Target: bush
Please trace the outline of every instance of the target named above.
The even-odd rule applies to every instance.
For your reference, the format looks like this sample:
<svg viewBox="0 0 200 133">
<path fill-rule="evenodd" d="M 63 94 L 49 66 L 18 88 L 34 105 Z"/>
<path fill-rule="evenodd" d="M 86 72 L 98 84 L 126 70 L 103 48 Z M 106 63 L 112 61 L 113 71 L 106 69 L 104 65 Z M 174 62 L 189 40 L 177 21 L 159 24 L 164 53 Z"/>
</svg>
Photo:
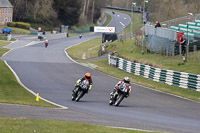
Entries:
<svg viewBox="0 0 200 133">
<path fill-rule="evenodd" d="M 12 27 L 16 27 L 24 29 L 29 29 L 30 25 L 29 23 L 19 22 L 10 22 L 9 21 L 8 26 Z"/>
<path fill-rule="evenodd" d="M 29 23 L 20 22 L 16 22 L 16 27 L 24 29 L 29 29 L 30 25 Z"/>
<path fill-rule="evenodd" d="M 16 22 L 9 22 L 6 24 L 10 27 L 15 27 L 16 26 Z"/>
</svg>

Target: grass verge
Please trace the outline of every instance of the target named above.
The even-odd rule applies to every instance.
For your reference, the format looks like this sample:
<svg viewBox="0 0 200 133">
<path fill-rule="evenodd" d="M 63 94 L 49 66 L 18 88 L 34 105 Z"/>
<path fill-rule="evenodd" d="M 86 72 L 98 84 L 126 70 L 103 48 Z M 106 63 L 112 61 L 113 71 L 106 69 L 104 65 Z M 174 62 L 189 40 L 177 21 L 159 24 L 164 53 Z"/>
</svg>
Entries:
<svg viewBox="0 0 200 133">
<path fill-rule="evenodd" d="M 81 43 L 82 44 L 77 46 L 73 46 L 69 49 L 67 49 L 67 52 L 69 55 L 70 56 L 74 59 L 78 60 L 91 58 L 93 57 L 97 57 L 98 55 L 98 51 L 101 44 L 101 38 L 96 38 L 94 39 L 93 39 L 89 41 Z"/>
<path fill-rule="evenodd" d="M 55 107 L 57 106 L 48 103 L 41 100 L 38 102 L 36 101 L 36 97 L 34 96 L 26 90 L 20 85 L 19 84 L 13 74 L 10 70 L 1 59 L 0 62 L 0 98 L 0 103 L 5 103 L 18 104 L 27 105 L 36 106 L 51 107 Z M 2 48 L 0 48 L 0 56 L 1 56 L 10 49 Z M 0 43 L 0 46 L 4 46 L 9 43 L 2 43 L 2 40 Z"/>
<path fill-rule="evenodd" d="M 106 17 L 106 21 L 105 22 L 102 26 L 106 26 L 110 23 L 112 19 L 111 15 L 110 15 L 106 13 L 105 12 Z"/>
<path fill-rule="evenodd" d="M 63 121 L 49 120 L 39 120 L 35 119 L 17 118 L 0 118 L 0 126 L 1 132 L 6 133 L 32 133 L 30 132 L 39 133 L 148 133 L 144 131 L 129 130 L 125 129 L 118 129 L 101 126 L 95 125 L 91 125 L 80 123 L 75 123 Z"/>
<path fill-rule="evenodd" d="M 2 60 L 0 60 L 0 80 L 0 103 L 9 103 L 14 104 L 29 105 L 34 106 L 51 107 L 56 107 L 53 105 L 48 103 L 41 100 L 38 102 L 36 101 L 36 97 L 34 96 L 26 90 L 21 86 L 19 84 L 16 80 L 12 73 Z"/>
</svg>

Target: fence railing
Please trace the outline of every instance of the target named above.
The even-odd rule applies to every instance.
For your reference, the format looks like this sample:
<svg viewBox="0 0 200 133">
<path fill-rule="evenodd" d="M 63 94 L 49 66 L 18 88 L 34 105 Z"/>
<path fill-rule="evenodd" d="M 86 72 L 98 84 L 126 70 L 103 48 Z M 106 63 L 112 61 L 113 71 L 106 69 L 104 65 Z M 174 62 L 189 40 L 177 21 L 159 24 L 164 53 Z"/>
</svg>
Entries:
<svg viewBox="0 0 200 133">
<path fill-rule="evenodd" d="M 182 72 L 180 72 L 169 70 L 157 68 L 151 66 L 133 62 L 117 57 L 109 55 L 108 57 L 108 61 L 109 65 L 116 67 L 122 70 L 135 75 L 141 76 L 148 79 L 158 82 L 159 82 L 173 86 L 177 86 L 182 88 L 189 89 L 197 91 L 200 91 L 200 75 L 193 74 Z"/>
</svg>

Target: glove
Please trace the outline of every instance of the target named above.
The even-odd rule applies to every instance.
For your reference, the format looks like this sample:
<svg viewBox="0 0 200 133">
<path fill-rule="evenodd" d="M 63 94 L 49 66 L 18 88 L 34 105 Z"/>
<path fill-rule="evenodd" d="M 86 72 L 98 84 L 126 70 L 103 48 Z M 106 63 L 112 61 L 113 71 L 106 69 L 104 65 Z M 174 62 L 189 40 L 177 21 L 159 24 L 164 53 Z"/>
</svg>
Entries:
<svg viewBox="0 0 200 133">
<path fill-rule="evenodd" d="M 79 86 L 81 81 L 81 79 L 79 79 L 78 81 L 77 79 L 76 86 Z"/>
<path fill-rule="evenodd" d="M 92 85 L 90 85 L 89 88 L 90 91 L 92 89 Z"/>
</svg>

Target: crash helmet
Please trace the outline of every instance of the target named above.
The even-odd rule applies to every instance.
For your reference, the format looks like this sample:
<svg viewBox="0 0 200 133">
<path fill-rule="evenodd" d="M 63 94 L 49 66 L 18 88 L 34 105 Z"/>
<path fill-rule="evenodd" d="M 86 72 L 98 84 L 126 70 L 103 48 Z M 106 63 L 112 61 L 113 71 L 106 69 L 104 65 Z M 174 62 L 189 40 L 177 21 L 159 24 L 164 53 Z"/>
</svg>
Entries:
<svg viewBox="0 0 200 133">
<path fill-rule="evenodd" d="M 85 75 L 85 79 L 88 80 L 92 79 L 91 78 L 91 74 L 90 73 L 86 73 Z"/>
<path fill-rule="evenodd" d="M 124 77 L 124 83 L 130 83 L 130 78 L 128 77 Z"/>
</svg>

